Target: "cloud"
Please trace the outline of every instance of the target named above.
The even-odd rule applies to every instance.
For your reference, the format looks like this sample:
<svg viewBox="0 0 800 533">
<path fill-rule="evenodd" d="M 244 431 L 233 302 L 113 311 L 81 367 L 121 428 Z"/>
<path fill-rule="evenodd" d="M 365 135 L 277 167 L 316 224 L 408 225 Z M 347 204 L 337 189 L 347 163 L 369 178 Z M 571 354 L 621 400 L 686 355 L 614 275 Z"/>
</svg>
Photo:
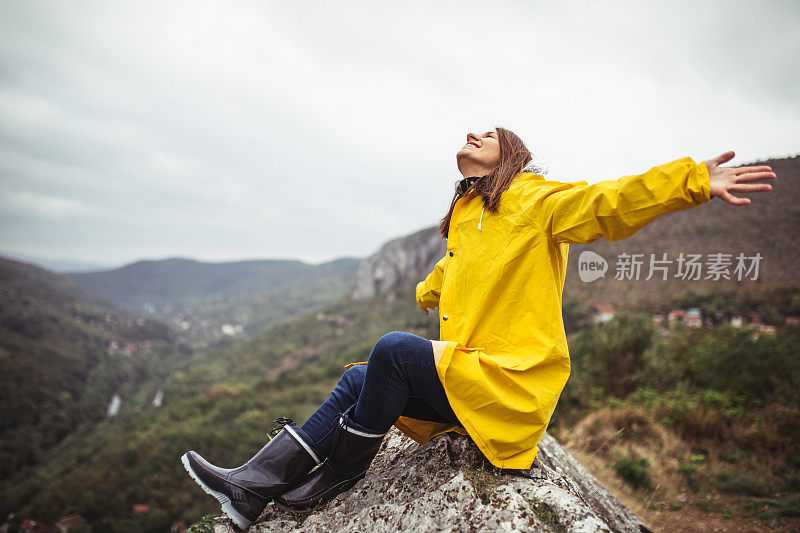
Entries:
<svg viewBox="0 0 800 533">
<path fill-rule="evenodd" d="M 90 205 L 75 199 L 55 196 L 38 195 L 26 192 L 0 192 L 0 202 L 4 203 L 4 212 L 15 217 L 36 219 L 40 218 L 53 221 L 74 217 L 82 217 L 96 210 L 95 206 Z"/>
<path fill-rule="evenodd" d="M 698 161 L 734 147 L 740 160 L 795 151 L 800 111 L 794 89 L 800 72 L 798 10 L 794 3 L 695 3 L 473 2 L 407 2 L 402 5 L 313 3 L 303 8 L 280 2 L 44 2 L 8 4 L 0 25 L 0 185 L 8 201 L 0 205 L 0 249 L 56 257 L 125 262 L 141 257 L 181 255 L 211 259 L 282 256 L 318 260 L 370 254 L 388 239 L 437 223 L 449 203 L 456 178 L 455 153 L 468 132 L 502 124 L 518 132 L 548 168 L 551 179 L 595 181 L 630 174 L 689 154 Z M 770 31 L 754 30 L 753 20 L 769 21 Z"/>
</svg>

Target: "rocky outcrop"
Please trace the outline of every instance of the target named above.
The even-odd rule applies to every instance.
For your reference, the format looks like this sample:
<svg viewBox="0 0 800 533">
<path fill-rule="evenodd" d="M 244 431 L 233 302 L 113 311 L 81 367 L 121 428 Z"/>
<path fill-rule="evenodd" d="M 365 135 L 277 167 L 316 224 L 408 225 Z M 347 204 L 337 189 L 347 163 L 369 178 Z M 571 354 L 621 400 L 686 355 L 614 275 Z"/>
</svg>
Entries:
<svg viewBox="0 0 800 533">
<path fill-rule="evenodd" d="M 396 288 L 413 287 L 431 271 L 435 263 L 445 254 L 446 242 L 441 236 L 436 227 L 431 227 L 407 236 L 389 241 L 374 254 L 364 259 L 361 263 L 355 284 L 349 296 L 356 301 L 368 300 L 383 294 L 388 301 L 392 300 Z"/>
<path fill-rule="evenodd" d="M 489 465 L 469 438 L 455 434 L 446 434 L 420 446 L 393 429 L 389 434 L 365 478 L 321 509 L 305 516 L 290 514 L 270 504 L 250 530 L 258 532 L 300 531 L 304 532 L 357 531 L 385 532 L 404 531 L 464 531 L 645 532 L 649 529 L 634 513 L 604 487 L 548 434 L 541 440 L 539 454 L 530 470 L 498 470 Z M 217 531 L 236 531 L 226 519 Z"/>
</svg>

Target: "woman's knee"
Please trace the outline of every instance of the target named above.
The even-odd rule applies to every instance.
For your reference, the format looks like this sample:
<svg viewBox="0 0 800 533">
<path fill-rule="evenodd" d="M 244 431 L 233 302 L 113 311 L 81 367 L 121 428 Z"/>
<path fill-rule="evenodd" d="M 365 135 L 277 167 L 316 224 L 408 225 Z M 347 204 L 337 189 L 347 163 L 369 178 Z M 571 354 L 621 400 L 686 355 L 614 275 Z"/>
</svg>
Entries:
<svg viewBox="0 0 800 533">
<path fill-rule="evenodd" d="M 337 387 L 343 389 L 349 396 L 353 396 L 357 399 L 363 386 L 365 378 L 367 365 L 361 364 L 356 364 L 345 370 L 339 380 Z"/>
<path fill-rule="evenodd" d="M 417 343 L 424 342 L 431 342 L 410 333 L 399 331 L 392 331 L 382 336 L 376 343 L 370 356 L 369 364 L 375 364 L 379 365 L 388 364 L 394 364 L 398 362 L 403 358 L 404 354 L 409 354 L 414 350 L 419 348 Z"/>
<path fill-rule="evenodd" d="M 399 331 L 393 331 L 383 335 L 375 344 L 370 357 L 370 362 L 377 360 L 387 361 L 391 359 L 406 341 L 407 333 Z"/>
</svg>

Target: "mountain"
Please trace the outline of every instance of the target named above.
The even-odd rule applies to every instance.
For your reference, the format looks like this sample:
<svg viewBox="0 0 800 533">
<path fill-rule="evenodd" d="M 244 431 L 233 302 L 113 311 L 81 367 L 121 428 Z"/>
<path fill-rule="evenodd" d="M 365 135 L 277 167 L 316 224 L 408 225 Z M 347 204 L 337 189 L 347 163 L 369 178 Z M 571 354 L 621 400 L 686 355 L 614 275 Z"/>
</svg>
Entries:
<svg viewBox="0 0 800 533">
<path fill-rule="evenodd" d="M 395 291 L 412 289 L 419 280 L 424 278 L 433 266 L 444 254 L 446 247 L 446 242 L 439 233 L 437 228 L 433 227 L 422 230 L 410 235 L 390 240 L 375 253 L 362 261 L 350 297 L 359 301 L 367 300 L 379 295 L 385 295 L 390 299 L 395 297 Z"/>
<path fill-rule="evenodd" d="M 2 396 L 0 403 L 0 474 L 4 476 L 25 466 L 36 464 L 44 453 L 81 424 L 102 419 L 112 395 L 127 382 L 147 371 L 145 361 L 172 347 L 171 333 L 167 327 L 152 320 L 135 318 L 115 308 L 96 295 L 67 278 L 28 264 L 0 257 L 0 389 Z"/>
<path fill-rule="evenodd" d="M 157 261 L 142 261 L 109 271 L 72 273 L 68 275 L 74 281 L 98 293 L 130 312 L 153 317 L 170 324 L 178 331 L 181 339 L 197 347 L 225 337 L 248 338 L 269 327 L 336 301 L 348 292 L 354 282 L 360 259 L 344 258 L 319 265 L 312 265 L 292 260 L 259 260 L 219 263 L 209 263 L 177 258 Z"/>
<path fill-rule="evenodd" d="M 95 262 L 79 261 L 67 259 L 51 258 L 40 257 L 35 255 L 21 254 L 4 252 L 0 251 L 0 254 L 8 258 L 35 265 L 50 271 L 58 273 L 105 270 L 113 267 L 113 265 Z"/>
<path fill-rule="evenodd" d="M 103 295 L 120 306 L 137 312 L 148 306 L 184 305 L 199 304 L 244 296 L 257 292 L 267 293 L 276 291 L 287 286 L 312 281 L 316 278 L 345 276 L 356 269 L 359 263 L 358 259 L 344 258 L 316 266 L 293 260 L 254 260 L 233 262 L 211 263 L 187 259 L 173 258 L 174 259 L 141 261 L 113 270 L 67 274 L 71 279 Z"/>
</svg>

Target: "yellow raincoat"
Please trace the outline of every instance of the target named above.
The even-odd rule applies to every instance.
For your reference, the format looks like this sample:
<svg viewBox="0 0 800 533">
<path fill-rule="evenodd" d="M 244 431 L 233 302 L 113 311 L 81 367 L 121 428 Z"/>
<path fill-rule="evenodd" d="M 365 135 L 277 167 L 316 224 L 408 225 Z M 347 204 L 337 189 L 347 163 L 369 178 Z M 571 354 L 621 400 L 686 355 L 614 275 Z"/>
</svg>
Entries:
<svg viewBox="0 0 800 533">
<path fill-rule="evenodd" d="M 655 167 L 645 173 L 597 183 L 550 181 L 532 173 L 520 173 L 502 196 L 497 214 L 484 209 L 482 198 L 472 190 L 457 202 L 452 213 L 446 254 L 416 289 L 417 304 L 422 308 L 439 308 L 440 341 L 433 341 L 438 373 L 453 411 L 484 455 L 497 467 L 526 469 L 532 466 L 541 440 L 570 372 L 570 362 L 562 316 L 562 292 L 566 271 L 569 243 L 591 243 L 601 237 L 614 242 L 628 237 L 663 214 L 698 206 L 710 200 L 709 169 L 688 157 Z M 454 426 L 400 417 L 395 426 L 421 444 L 444 431 L 455 430 Z"/>
</svg>

